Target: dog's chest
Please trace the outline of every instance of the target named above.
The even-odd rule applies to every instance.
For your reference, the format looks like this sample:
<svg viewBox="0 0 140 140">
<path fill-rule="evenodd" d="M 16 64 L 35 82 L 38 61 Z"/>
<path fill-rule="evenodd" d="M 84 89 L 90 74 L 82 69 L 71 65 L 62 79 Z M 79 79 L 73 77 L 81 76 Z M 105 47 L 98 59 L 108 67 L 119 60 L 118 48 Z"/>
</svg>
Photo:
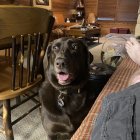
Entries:
<svg viewBox="0 0 140 140">
<path fill-rule="evenodd" d="M 78 89 L 79 90 L 72 89 L 68 89 L 70 90 L 61 91 L 57 91 L 56 95 L 57 97 L 56 101 L 59 108 L 65 111 L 66 112 L 70 113 L 78 111 L 85 105 L 86 98 L 86 94 L 85 91 L 82 91 L 82 92 Z"/>
</svg>

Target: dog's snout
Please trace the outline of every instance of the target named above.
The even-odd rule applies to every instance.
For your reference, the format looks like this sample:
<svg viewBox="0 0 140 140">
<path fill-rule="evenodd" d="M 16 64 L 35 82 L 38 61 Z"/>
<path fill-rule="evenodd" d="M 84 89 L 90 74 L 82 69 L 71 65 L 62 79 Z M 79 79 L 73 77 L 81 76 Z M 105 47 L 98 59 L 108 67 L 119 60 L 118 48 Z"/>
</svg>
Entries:
<svg viewBox="0 0 140 140">
<path fill-rule="evenodd" d="M 64 59 L 60 58 L 58 58 L 57 60 L 56 58 L 56 63 L 55 63 L 57 68 L 63 68 L 65 66 L 65 62 Z"/>
</svg>

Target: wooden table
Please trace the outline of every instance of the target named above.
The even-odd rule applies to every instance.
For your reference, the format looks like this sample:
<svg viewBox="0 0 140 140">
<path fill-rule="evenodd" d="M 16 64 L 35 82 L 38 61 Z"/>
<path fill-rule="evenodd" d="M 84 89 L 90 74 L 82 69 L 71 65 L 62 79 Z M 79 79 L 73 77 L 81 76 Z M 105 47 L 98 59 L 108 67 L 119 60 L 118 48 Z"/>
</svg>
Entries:
<svg viewBox="0 0 140 140">
<path fill-rule="evenodd" d="M 94 27 L 96 28 L 86 28 L 85 30 L 80 28 L 66 28 L 65 31 L 65 36 L 81 37 L 83 37 L 89 39 L 93 39 L 93 41 L 96 37 L 97 38 L 96 41 L 98 38 L 98 44 L 99 42 L 100 32 L 100 28 L 98 27 Z"/>
</svg>

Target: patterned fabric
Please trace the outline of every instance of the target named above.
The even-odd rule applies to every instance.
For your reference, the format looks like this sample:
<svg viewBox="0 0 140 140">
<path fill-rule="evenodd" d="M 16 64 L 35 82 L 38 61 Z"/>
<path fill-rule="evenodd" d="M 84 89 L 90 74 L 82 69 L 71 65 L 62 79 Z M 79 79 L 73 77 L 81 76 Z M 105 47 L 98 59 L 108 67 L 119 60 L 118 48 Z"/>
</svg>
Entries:
<svg viewBox="0 0 140 140">
<path fill-rule="evenodd" d="M 91 133 L 94 128 L 95 122 L 97 117 L 100 110 L 101 105 L 103 98 L 107 95 L 112 93 L 113 92 L 117 92 L 123 89 L 128 86 L 129 79 L 134 72 L 136 70 L 140 67 L 136 64 L 127 56 L 121 63 L 116 70 L 107 83 L 97 98 L 91 109 L 86 117 L 83 121 L 82 123 L 71 139 L 72 140 L 90 140 Z"/>
</svg>

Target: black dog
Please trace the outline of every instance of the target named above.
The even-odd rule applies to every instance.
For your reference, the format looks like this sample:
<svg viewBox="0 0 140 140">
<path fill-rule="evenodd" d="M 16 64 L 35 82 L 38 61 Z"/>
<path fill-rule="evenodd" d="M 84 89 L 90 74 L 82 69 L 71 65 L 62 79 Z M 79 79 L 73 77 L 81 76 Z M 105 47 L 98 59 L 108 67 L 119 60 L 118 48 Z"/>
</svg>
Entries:
<svg viewBox="0 0 140 140">
<path fill-rule="evenodd" d="M 90 54 L 86 45 L 79 39 L 69 38 L 61 38 L 54 41 L 48 46 L 47 51 L 47 60 L 48 62 L 46 70 L 46 78 L 39 91 L 41 104 L 42 104 L 41 112 L 42 120 L 43 125 L 48 135 L 48 138 L 52 140 L 56 140 L 60 139 L 65 140 L 69 139 L 79 126 L 84 118 L 88 112 L 94 100 L 94 93 L 90 93 L 89 83 L 88 78 L 89 80 L 89 74 Z"/>
</svg>

